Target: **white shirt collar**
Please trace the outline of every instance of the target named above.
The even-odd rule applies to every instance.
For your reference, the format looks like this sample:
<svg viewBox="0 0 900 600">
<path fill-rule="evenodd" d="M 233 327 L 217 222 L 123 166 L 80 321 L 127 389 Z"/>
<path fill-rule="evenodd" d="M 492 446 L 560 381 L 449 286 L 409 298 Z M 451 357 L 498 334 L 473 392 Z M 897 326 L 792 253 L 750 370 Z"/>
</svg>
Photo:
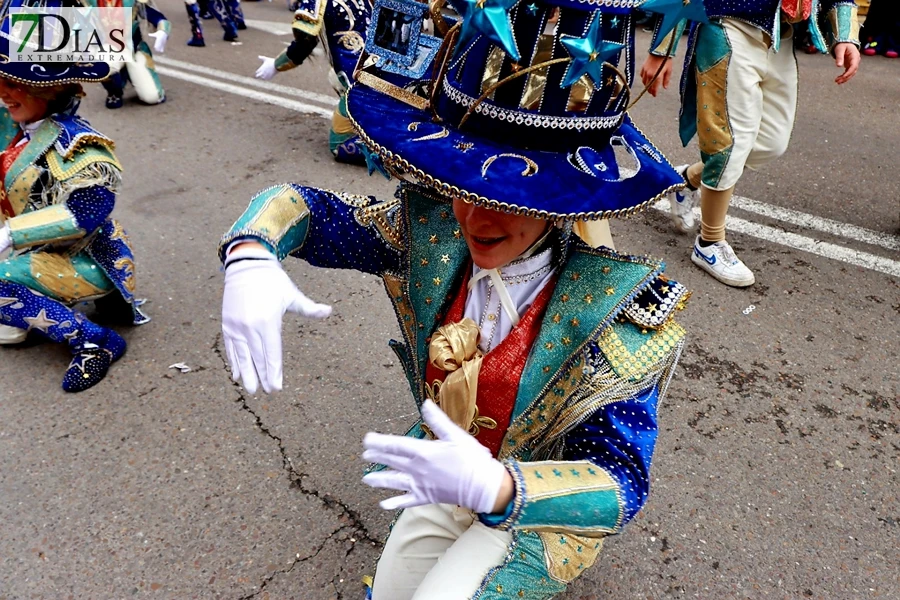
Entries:
<svg viewBox="0 0 900 600">
<path fill-rule="evenodd" d="M 551 246 L 532 256 L 517 259 L 501 268 L 485 270 L 474 265 L 468 292 L 464 316 L 468 317 L 478 323 L 482 334 L 479 345 L 485 353 L 498 345 L 518 323 L 520 318 L 527 310 L 555 272 L 555 249 Z"/>
<path fill-rule="evenodd" d="M 30 123 L 20 124 L 19 125 L 24 134 L 22 139 L 15 145 L 17 146 L 22 145 L 28 142 L 31 138 L 34 133 L 41 125 L 46 119 L 42 119 Z"/>
</svg>

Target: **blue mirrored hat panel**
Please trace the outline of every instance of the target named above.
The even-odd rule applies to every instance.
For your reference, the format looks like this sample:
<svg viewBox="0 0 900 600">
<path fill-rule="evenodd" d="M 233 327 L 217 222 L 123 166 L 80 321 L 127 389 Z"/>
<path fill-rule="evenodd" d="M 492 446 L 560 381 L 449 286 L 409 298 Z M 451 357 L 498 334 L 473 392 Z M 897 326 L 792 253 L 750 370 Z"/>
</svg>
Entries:
<svg viewBox="0 0 900 600">
<path fill-rule="evenodd" d="M 375 57 L 377 67 L 383 71 L 412 79 L 422 78 L 430 68 L 441 42 L 440 38 L 423 33 L 423 25 L 428 14 L 427 5 L 410 0 L 376 0 L 373 6 L 372 15 L 367 33 L 366 52 L 371 57 Z"/>
</svg>

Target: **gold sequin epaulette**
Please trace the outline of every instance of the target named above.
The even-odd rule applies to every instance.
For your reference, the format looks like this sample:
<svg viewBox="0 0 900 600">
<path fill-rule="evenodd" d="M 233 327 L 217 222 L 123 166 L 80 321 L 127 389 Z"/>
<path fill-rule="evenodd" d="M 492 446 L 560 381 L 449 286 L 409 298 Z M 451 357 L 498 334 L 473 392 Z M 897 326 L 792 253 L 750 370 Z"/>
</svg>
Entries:
<svg viewBox="0 0 900 600">
<path fill-rule="evenodd" d="M 625 379 L 636 380 L 640 379 L 650 372 L 676 349 L 686 333 L 683 327 L 671 318 L 661 327 L 657 329 L 644 328 L 625 319 L 616 321 L 602 332 L 597 342 L 599 348 L 608 363 L 616 374 Z"/>
<path fill-rule="evenodd" d="M 294 13 L 292 28 L 299 30 L 309 35 L 317 36 L 322 28 L 324 19 L 324 13 L 327 2 L 326 0 L 313 0 L 311 7 L 309 2 L 303 3 Z"/>
<path fill-rule="evenodd" d="M 111 148 L 100 144 L 83 146 L 69 158 L 63 156 L 53 146 L 46 154 L 47 165 L 53 176 L 60 181 L 68 179 L 88 165 L 98 162 L 105 162 L 113 165 L 121 171 L 122 167 Z"/>
</svg>

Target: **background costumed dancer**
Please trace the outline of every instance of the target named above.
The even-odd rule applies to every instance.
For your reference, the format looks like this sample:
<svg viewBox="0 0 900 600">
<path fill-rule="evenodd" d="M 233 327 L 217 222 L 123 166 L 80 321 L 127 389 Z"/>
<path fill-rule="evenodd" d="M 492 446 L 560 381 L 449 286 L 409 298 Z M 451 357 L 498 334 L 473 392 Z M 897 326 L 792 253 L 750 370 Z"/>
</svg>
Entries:
<svg viewBox="0 0 900 600">
<path fill-rule="evenodd" d="M 300 0 L 296 5 L 292 27 L 294 39 L 290 45 L 275 58 L 260 56 L 263 64 L 256 70 L 256 77 L 265 80 L 273 79 L 276 73 L 290 70 L 302 64 L 310 55 L 321 38 L 332 66 L 329 79 L 339 97 L 339 103 L 335 109 L 329 134 L 329 148 L 337 161 L 362 165 L 365 160 L 359 148 L 359 140 L 347 116 L 346 105 L 346 92 L 349 87 L 352 74 L 364 45 L 365 33 L 370 21 L 371 7 L 369 0 L 349 0 L 337 2 L 333 0 Z"/>
<path fill-rule="evenodd" d="M 0 343 L 19 343 L 31 332 L 68 346 L 74 356 L 62 380 L 63 389 L 72 393 L 86 389 L 102 380 L 110 366 L 125 353 L 126 343 L 114 330 L 95 324 L 71 306 L 94 299 L 98 309 L 138 325 L 149 320 L 139 309 L 134 298 L 135 270 L 133 253 L 123 226 L 110 217 L 121 180 L 121 168 L 113 151 L 114 142 L 76 114 L 82 94 L 81 83 L 100 81 L 111 72 L 105 63 L 86 64 L 9 62 L 0 64 L 0 96 L 6 108 L 0 110 L 0 133 L 4 150 L 0 157 L 0 210 L 5 221 L 0 229 L 0 252 L 12 251 L 0 265 Z M 8 12 L 3 15 L 0 50 L 8 55 L 9 47 L 10 20 Z"/>
</svg>

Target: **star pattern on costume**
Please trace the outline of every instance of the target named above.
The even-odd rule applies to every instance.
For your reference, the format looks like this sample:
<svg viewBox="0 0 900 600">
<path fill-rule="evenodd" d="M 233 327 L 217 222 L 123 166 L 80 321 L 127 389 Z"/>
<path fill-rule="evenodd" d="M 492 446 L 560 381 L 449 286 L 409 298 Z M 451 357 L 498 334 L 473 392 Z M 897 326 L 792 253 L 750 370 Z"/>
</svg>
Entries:
<svg viewBox="0 0 900 600">
<path fill-rule="evenodd" d="M 561 84 L 562 88 L 570 87 L 586 74 L 592 79 L 594 87 L 599 89 L 603 84 L 602 70 L 604 62 L 619 54 L 625 48 L 623 44 L 602 40 L 601 19 L 598 14 L 593 20 L 584 38 L 579 38 L 572 36 L 563 36 L 560 41 L 573 59 Z"/>
<path fill-rule="evenodd" d="M 0 297 L 0 308 L 14 304 L 19 301 L 18 298 L 10 297 Z"/>
<path fill-rule="evenodd" d="M 360 148 L 366 162 L 367 171 L 370 176 L 376 171 L 390 181 L 391 177 L 387 171 L 380 156 L 364 144 L 360 144 Z"/>
<path fill-rule="evenodd" d="M 463 0 L 461 6 L 461 12 L 463 20 L 459 43 L 460 47 L 464 47 L 478 35 L 483 35 L 501 47 L 517 62 L 520 58 L 513 35 L 509 11 L 519 0 Z"/>
<path fill-rule="evenodd" d="M 59 323 L 59 322 L 47 317 L 46 310 L 42 308 L 35 317 L 24 317 L 24 319 L 29 325 L 28 330 L 35 329 L 47 334 L 48 328 Z"/>
<path fill-rule="evenodd" d="M 526 8 L 529 14 L 533 16 L 536 15 L 539 9 L 538 5 L 532 2 L 526 6 Z"/>
<path fill-rule="evenodd" d="M 647 0 L 639 9 L 661 15 L 662 19 L 658 32 L 658 39 L 662 39 L 675 28 L 679 21 L 685 19 L 702 23 L 709 23 L 705 8 L 702 0 Z"/>
<path fill-rule="evenodd" d="M 69 367 L 77 367 L 82 373 L 86 373 L 86 367 L 88 362 L 97 358 L 97 354 L 91 354 L 83 352 L 73 357 Z"/>
</svg>

